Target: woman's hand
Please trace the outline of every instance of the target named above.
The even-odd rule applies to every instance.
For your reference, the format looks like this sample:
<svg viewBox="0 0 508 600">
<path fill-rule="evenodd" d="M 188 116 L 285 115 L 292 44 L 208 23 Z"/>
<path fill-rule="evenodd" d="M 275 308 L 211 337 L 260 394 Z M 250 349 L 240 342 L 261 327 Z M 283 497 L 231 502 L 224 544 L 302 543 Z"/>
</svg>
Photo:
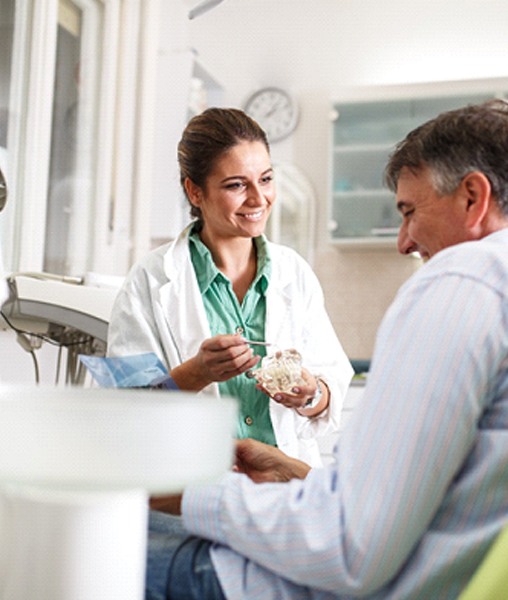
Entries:
<svg viewBox="0 0 508 600">
<path fill-rule="evenodd" d="M 291 394 L 279 392 L 271 396 L 273 400 L 289 408 L 295 409 L 304 416 L 316 416 L 322 412 L 328 407 L 329 401 L 329 390 L 325 384 L 314 376 L 306 369 L 302 368 L 301 376 L 305 383 L 294 387 Z M 314 397 L 318 389 L 319 385 L 322 393 L 321 399 L 317 405 L 310 408 L 306 407 L 307 402 Z M 258 389 L 269 395 L 271 395 L 261 385 L 257 385 Z"/>
<path fill-rule="evenodd" d="M 219 382 L 226 381 L 255 367 L 260 359 L 259 355 L 255 355 L 252 349 L 240 334 L 221 334 L 205 340 L 201 345 L 197 354 L 192 358 L 171 370 L 171 376 L 181 390 L 194 391 L 199 391 L 213 382 Z"/>
<path fill-rule="evenodd" d="M 236 441 L 236 459 L 234 467 L 235 471 L 246 474 L 250 479 L 257 483 L 270 482 L 286 482 L 295 478 L 304 479 L 310 470 L 310 466 L 302 461 L 288 456 L 277 448 L 249 438 Z"/>
</svg>

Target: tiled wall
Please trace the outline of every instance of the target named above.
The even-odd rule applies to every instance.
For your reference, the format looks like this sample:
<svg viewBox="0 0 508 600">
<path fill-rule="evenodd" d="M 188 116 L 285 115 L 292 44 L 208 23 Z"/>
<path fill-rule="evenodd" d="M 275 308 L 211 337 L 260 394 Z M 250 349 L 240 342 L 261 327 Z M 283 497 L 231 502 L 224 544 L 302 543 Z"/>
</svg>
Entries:
<svg viewBox="0 0 508 600">
<path fill-rule="evenodd" d="M 377 329 L 384 314 L 400 286 L 421 264 L 420 260 L 411 256 L 402 256 L 393 248 L 380 248 L 373 250 L 360 250 L 342 249 L 338 246 L 328 246 L 318 252 L 315 258 L 314 267 L 323 287 L 326 305 L 336 332 L 348 356 L 354 359 L 365 359 L 371 357 Z"/>
</svg>

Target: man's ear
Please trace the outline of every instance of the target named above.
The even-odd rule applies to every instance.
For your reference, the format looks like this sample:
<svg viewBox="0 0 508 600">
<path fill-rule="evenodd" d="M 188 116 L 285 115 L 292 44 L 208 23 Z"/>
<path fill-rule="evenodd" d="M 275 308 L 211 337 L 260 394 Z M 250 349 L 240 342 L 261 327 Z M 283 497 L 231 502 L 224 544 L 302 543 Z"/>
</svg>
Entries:
<svg viewBox="0 0 508 600">
<path fill-rule="evenodd" d="M 466 174 L 461 183 L 462 190 L 465 195 L 467 217 L 466 222 L 469 227 L 475 227 L 482 223 L 487 214 L 491 204 L 491 186 L 487 177 L 482 173 L 477 171 Z"/>
<path fill-rule="evenodd" d="M 194 183 L 189 177 L 184 179 L 184 188 L 188 198 L 192 205 L 198 207 L 200 206 L 202 200 L 203 194 L 201 187 Z"/>
</svg>

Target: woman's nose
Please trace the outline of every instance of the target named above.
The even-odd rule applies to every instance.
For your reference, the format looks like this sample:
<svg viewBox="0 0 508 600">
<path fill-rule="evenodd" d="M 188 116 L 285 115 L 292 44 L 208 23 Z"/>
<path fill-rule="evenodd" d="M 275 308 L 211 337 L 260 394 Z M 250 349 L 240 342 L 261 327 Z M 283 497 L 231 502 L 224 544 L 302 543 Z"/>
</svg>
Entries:
<svg viewBox="0 0 508 600">
<path fill-rule="evenodd" d="M 251 185 L 248 190 L 248 195 L 247 200 L 254 204 L 263 203 L 265 202 L 265 198 L 260 187 L 256 185 Z"/>
</svg>

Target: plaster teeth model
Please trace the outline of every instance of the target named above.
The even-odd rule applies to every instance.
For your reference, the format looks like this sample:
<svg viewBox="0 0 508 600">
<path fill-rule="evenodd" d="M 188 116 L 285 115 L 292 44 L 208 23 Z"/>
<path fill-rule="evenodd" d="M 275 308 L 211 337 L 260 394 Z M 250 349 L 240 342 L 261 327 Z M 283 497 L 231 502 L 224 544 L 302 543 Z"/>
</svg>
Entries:
<svg viewBox="0 0 508 600">
<path fill-rule="evenodd" d="M 286 393 L 290 393 L 293 387 L 301 385 L 305 383 L 301 375 L 302 367 L 302 358 L 299 352 L 294 349 L 290 349 L 282 351 L 278 351 L 274 354 L 263 358 L 261 362 L 261 367 L 251 371 L 249 376 L 254 377 L 259 384 L 272 396 L 279 392 Z"/>
</svg>

